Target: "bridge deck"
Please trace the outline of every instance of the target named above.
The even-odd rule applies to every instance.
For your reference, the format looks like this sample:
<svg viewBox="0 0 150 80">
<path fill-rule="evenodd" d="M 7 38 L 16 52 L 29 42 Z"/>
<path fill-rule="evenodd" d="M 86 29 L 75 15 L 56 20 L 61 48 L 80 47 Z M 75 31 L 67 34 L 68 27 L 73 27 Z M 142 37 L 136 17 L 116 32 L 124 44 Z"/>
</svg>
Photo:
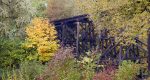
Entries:
<svg viewBox="0 0 150 80">
<path fill-rule="evenodd" d="M 68 18 L 57 20 L 51 21 L 51 23 L 52 23 L 56 26 L 60 25 L 64 23 L 68 23 L 81 22 L 87 22 L 89 19 L 89 15 L 87 14 L 83 14 L 85 15 L 81 15 Z"/>
</svg>

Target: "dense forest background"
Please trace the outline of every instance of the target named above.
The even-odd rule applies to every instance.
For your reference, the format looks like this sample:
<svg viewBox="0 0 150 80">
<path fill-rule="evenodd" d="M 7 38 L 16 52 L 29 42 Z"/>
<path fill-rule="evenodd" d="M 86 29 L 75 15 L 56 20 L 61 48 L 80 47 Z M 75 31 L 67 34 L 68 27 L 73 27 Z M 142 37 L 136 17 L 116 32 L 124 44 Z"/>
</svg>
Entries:
<svg viewBox="0 0 150 80">
<path fill-rule="evenodd" d="M 96 58 L 89 54 L 93 52 L 87 52 L 88 57 L 84 56 L 81 61 L 77 61 L 72 58 L 73 55 L 71 53 L 72 49 L 59 48 L 62 47 L 58 44 L 59 40 L 56 40 L 57 36 L 56 35 L 57 33 L 54 25 L 49 23 L 49 21 L 66 18 L 79 15 L 85 14 L 89 14 L 91 19 L 93 20 L 96 33 L 99 34 L 102 29 L 109 29 L 109 35 L 115 37 L 115 41 L 120 42 L 120 45 L 126 46 L 131 44 L 135 44 L 135 37 L 137 37 L 145 43 L 147 42 L 147 32 L 150 27 L 150 0 L 37 0 L 0 0 L 0 72 L 2 80 L 89 80 L 132 80 L 136 79 L 136 75 L 138 72 L 140 63 L 138 64 L 131 62 L 123 62 L 121 66 L 117 70 L 111 67 L 98 74 L 95 74 L 93 68 L 97 65 L 93 62 Z M 63 56 L 59 60 L 59 55 Z M 109 75 L 110 70 L 113 73 Z M 93 79 L 93 75 L 95 76 L 96 79 Z M 77 62 L 77 65 L 73 64 Z M 74 67 L 80 67 L 75 69 Z M 116 79 L 112 76 L 116 76 Z M 62 71 L 66 70 L 66 72 Z M 143 48 L 147 49 L 146 47 Z"/>
</svg>

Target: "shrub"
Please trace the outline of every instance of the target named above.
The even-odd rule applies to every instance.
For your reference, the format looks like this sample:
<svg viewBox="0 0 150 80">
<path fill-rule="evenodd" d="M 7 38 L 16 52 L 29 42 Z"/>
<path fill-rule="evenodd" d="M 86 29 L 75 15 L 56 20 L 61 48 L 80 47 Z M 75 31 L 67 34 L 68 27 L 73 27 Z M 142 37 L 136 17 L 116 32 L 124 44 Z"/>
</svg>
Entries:
<svg viewBox="0 0 150 80">
<path fill-rule="evenodd" d="M 1 65 L 0 63 L 0 68 L 4 68 L 10 66 L 17 65 L 23 60 L 24 60 L 27 55 L 24 53 L 26 52 L 21 46 L 21 45 L 23 41 L 22 41 L 18 39 L 11 40 L 9 39 L 0 39 L 0 54 L 1 58 L 0 56 L 0 61 Z"/>
<path fill-rule="evenodd" d="M 37 57 L 39 60 L 44 62 L 49 60 L 53 55 L 54 57 L 54 54 L 57 50 L 59 46 L 57 43 L 58 41 L 56 39 L 56 32 L 54 26 L 50 24 L 49 23 L 47 19 L 40 18 L 37 18 L 33 19 L 31 24 L 26 28 L 27 37 L 26 44 L 28 48 L 35 48 L 37 50 L 38 54 L 38 55 L 36 54 L 33 56 L 37 55 Z"/>
<path fill-rule="evenodd" d="M 40 76 L 44 69 L 44 67 L 45 67 L 47 66 L 43 65 L 36 61 L 24 61 L 26 62 L 22 62 L 19 69 L 14 68 L 12 69 L 8 68 L 7 70 L 3 71 L 3 73 L 2 80 L 36 80 L 36 77 Z"/>
<path fill-rule="evenodd" d="M 72 51 L 73 50 L 68 48 L 66 49 L 60 49 L 58 52 L 50 62 L 48 68 L 47 68 L 42 76 L 43 77 L 39 79 L 44 80 L 82 80 L 80 79 L 81 75 L 78 69 L 76 68 L 75 67 L 75 60 L 73 58 Z"/>
<path fill-rule="evenodd" d="M 87 52 L 86 55 L 81 56 L 79 60 L 78 61 L 78 68 L 80 69 L 81 75 L 83 80 L 91 80 L 93 78 L 95 71 L 95 70 L 98 66 L 96 63 L 96 62 L 98 59 L 99 55 L 96 54 L 92 52 Z"/>
<path fill-rule="evenodd" d="M 115 67 L 111 67 L 113 66 L 106 68 L 101 72 L 98 73 L 97 72 L 93 78 L 93 80 L 113 80 L 115 76 Z"/>
<path fill-rule="evenodd" d="M 140 69 L 139 64 L 134 63 L 130 61 L 123 61 L 121 65 L 120 64 L 118 71 L 117 69 L 116 78 L 115 80 L 136 80 L 136 77 L 139 72 L 139 67 Z"/>
</svg>

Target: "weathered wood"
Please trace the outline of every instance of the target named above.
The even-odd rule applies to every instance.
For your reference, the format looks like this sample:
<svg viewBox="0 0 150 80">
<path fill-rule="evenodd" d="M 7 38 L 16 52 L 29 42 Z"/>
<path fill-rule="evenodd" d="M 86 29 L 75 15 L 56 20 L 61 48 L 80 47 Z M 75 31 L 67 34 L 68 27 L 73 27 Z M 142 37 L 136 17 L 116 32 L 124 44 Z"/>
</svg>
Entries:
<svg viewBox="0 0 150 80">
<path fill-rule="evenodd" d="M 77 29 L 76 33 L 77 31 L 76 35 L 77 33 L 76 38 L 76 52 L 78 56 L 79 54 L 79 38 L 80 26 L 80 22 L 75 23 L 77 24 Z"/>
<path fill-rule="evenodd" d="M 147 46 L 148 52 L 148 71 L 150 71 L 150 29 L 148 32 L 148 41 L 147 39 L 148 43 L 148 48 Z"/>
<path fill-rule="evenodd" d="M 65 40 L 64 42 L 65 34 L 65 24 L 63 23 L 61 23 L 62 27 L 62 39 L 61 37 L 62 41 L 62 44 L 60 45 L 64 46 L 64 44 Z"/>
<path fill-rule="evenodd" d="M 120 46 L 119 56 L 119 60 L 118 58 L 119 61 L 119 65 L 121 63 L 122 59 L 122 46 Z"/>
</svg>

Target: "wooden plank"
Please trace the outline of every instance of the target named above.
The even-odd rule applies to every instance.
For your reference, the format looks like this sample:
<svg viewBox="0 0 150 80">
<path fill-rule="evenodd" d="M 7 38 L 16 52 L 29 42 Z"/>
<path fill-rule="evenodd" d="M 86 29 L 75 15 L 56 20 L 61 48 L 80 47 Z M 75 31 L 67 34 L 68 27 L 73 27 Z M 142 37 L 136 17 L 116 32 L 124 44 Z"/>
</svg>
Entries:
<svg viewBox="0 0 150 80">
<path fill-rule="evenodd" d="M 117 55 L 117 47 L 115 47 L 114 50 L 114 55 Z M 113 42 L 114 40 L 113 45 L 115 45 L 115 39 L 113 37 Z"/>
<path fill-rule="evenodd" d="M 141 41 L 137 38 L 135 38 L 136 42 L 139 43 L 140 43 L 145 46 L 147 46 L 149 45 Z"/>
<path fill-rule="evenodd" d="M 70 22 L 76 22 L 82 20 L 84 20 L 88 21 L 89 15 L 87 14 L 83 14 L 85 15 L 81 15 L 68 18 L 62 19 L 51 21 L 49 22 L 52 23 L 55 25 L 59 25 L 63 22 L 67 23 Z M 88 20 L 86 20 L 86 19 L 87 19 Z"/>
<path fill-rule="evenodd" d="M 120 46 L 119 57 L 119 64 L 121 64 L 122 60 L 122 46 Z"/>
<path fill-rule="evenodd" d="M 62 27 L 62 39 L 61 37 L 62 41 L 61 45 L 64 47 L 64 44 L 65 40 L 64 42 L 65 32 L 65 24 L 63 23 L 61 23 Z"/>
<path fill-rule="evenodd" d="M 148 70 L 150 73 L 150 28 L 148 31 L 148 48 L 147 46 L 148 50 Z"/>
<path fill-rule="evenodd" d="M 76 22 L 77 24 L 77 29 L 76 42 L 76 51 L 78 58 L 80 54 L 79 53 L 79 38 L 80 26 L 80 22 Z"/>
<path fill-rule="evenodd" d="M 98 39 L 98 50 L 96 51 L 100 52 L 101 44 L 100 46 L 101 42 L 101 36 L 99 32 Z"/>
</svg>

